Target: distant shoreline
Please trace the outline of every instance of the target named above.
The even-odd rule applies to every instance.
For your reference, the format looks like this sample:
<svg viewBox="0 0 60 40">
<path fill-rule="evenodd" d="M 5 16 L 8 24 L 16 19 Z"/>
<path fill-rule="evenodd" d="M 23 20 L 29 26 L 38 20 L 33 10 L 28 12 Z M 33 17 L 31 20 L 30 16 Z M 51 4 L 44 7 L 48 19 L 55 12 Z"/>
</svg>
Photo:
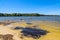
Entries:
<svg viewBox="0 0 60 40">
<path fill-rule="evenodd" d="M 10 13 L 12 14 L 4 13 L 0 13 L 0 17 L 13 17 L 17 16 L 15 17 L 24 16 L 60 16 L 60 15 L 47 15 L 36 13 Z"/>
</svg>

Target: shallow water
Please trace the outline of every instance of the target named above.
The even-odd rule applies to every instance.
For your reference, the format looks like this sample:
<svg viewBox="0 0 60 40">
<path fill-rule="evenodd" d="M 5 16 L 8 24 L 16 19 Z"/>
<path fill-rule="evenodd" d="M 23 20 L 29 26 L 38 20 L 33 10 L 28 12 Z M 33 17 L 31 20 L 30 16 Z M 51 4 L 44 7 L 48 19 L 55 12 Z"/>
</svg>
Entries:
<svg viewBox="0 0 60 40">
<path fill-rule="evenodd" d="M 60 40 L 60 23 L 59 25 L 60 22 L 54 21 L 36 21 L 34 22 L 35 21 L 31 22 L 34 23 L 30 25 L 32 25 L 31 28 L 33 25 L 37 25 L 40 29 L 46 30 L 50 33 L 45 34 L 47 35 L 42 36 L 38 39 L 34 39 L 31 37 L 24 37 L 23 40 L 29 40 L 27 39 L 32 40 Z M 17 40 L 21 40 L 21 37 L 20 39 L 21 36 L 20 37 L 21 34 L 21 30 L 14 30 L 10 28 L 8 27 L 10 26 L 4 26 L 0 25 L 1 30 L 0 28 L 0 34 L 13 34 L 15 36 L 13 38 Z M 24 28 L 30 24 L 26 24 L 25 22 L 19 22 L 17 23 L 13 23 L 11 24 L 13 28 L 14 27 L 19 26 L 20 27 L 24 27 Z M 47 24 L 48 24 L 48 25 L 47 26 Z M 6 31 L 5 32 L 5 30 L 6 30 Z"/>
<path fill-rule="evenodd" d="M 10 20 L 19 21 L 21 19 L 25 20 L 26 21 L 37 20 L 37 21 L 42 20 L 53 21 L 60 21 L 60 16 L 40 16 L 36 17 L 36 16 L 31 17 L 33 16 L 26 17 L 28 16 L 23 16 L 21 17 L 0 17 L 0 21 Z"/>
</svg>

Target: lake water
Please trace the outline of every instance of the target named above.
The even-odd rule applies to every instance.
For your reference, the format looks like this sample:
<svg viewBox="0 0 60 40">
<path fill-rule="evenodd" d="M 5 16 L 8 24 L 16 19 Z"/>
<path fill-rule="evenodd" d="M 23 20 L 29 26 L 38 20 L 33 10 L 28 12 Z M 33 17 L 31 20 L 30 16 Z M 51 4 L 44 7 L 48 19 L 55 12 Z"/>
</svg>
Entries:
<svg viewBox="0 0 60 40">
<path fill-rule="evenodd" d="M 28 16 L 24 16 L 20 17 L 0 17 L 0 21 L 10 20 L 19 21 L 21 19 L 26 20 L 24 21 L 34 20 L 38 20 L 36 21 L 42 20 L 53 21 L 60 21 L 60 16 L 40 16 L 36 17 L 36 16 L 31 17 L 33 16 L 26 17 Z"/>
</svg>

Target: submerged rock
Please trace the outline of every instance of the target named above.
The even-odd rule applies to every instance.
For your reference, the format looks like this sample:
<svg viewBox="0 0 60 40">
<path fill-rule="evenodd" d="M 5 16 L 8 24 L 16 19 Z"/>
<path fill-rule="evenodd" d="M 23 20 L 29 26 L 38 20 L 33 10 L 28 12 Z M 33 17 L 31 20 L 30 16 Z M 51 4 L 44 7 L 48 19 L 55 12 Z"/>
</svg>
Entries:
<svg viewBox="0 0 60 40">
<path fill-rule="evenodd" d="M 13 40 L 13 35 L 9 34 L 3 35 L 0 34 L 0 38 L 2 38 L 4 40 Z"/>
<path fill-rule="evenodd" d="M 39 38 L 43 35 L 45 35 L 49 32 L 48 31 L 41 29 L 34 28 L 28 27 L 22 28 L 24 27 L 17 27 L 13 29 L 18 30 L 19 30 L 19 29 L 23 31 L 21 31 L 22 35 L 27 37 L 28 36 L 35 38 Z"/>
<path fill-rule="evenodd" d="M 25 28 L 20 32 L 25 36 L 30 36 L 34 38 L 38 38 L 42 36 L 40 35 L 45 35 L 49 32 L 48 31 L 40 29 L 32 28 Z"/>
</svg>

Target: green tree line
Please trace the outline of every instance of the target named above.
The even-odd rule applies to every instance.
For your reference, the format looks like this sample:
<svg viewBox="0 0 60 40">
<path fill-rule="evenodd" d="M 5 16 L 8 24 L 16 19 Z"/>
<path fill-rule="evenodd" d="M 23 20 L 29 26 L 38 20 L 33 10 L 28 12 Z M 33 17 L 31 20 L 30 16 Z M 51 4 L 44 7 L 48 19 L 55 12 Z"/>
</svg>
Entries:
<svg viewBox="0 0 60 40">
<path fill-rule="evenodd" d="M 7 13 L 0 13 L 0 16 L 45 16 L 43 14 L 35 13 L 9 13 L 11 14 Z"/>
</svg>

